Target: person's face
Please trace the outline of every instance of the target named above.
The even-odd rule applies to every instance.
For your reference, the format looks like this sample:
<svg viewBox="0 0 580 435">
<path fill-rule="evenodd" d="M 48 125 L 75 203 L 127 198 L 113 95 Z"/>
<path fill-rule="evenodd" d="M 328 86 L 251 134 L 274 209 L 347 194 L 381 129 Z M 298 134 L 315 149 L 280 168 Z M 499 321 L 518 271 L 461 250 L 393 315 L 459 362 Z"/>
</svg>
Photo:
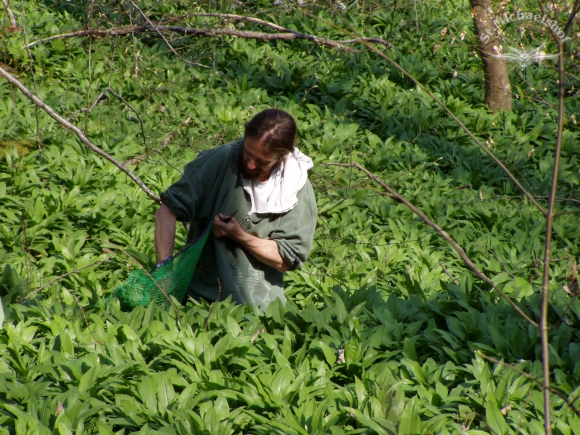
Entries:
<svg viewBox="0 0 580 435">
<path fill-rule="evenodd" d="M 251 180 L 258 179 L 261 181 L 267 181 L 272 171 L 278 162 L 279 161 L 268 149 L 261 141 L 249 138 L 245 138 L 245 142 L 243 147 L 243 151 L 240 169 L 244 178 Z"/>
</svg>

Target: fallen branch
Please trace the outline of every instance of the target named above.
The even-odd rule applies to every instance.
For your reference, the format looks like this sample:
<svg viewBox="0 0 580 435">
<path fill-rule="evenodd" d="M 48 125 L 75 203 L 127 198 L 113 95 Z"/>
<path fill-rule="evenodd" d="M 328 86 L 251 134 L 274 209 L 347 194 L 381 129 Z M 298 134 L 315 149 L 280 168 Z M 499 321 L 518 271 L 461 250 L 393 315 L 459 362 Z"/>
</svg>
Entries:
<svg viewBox="0 0 580 435">
<path fill-rule="evenodd" d="M 329 41 L 312 35 L 308 35 L 276 24 L 271 22 L 265 21 L 254 17 L 250 17 L 233 14 L 205 13 L 201 13 L 199 14 L 192 14 L 188 16 L 203 17 L 215 17 L 222 18 L 236 22 L 248 22 L 266 26 L 279 32 L 292 33 L 304 39 L 310 39 L 317 43 L 321 43 L 324 41 L 328 42 Z M 393 45 L 386 41 L 380 38 L 370 38 L 361 37 L 337 42 L 342 45 L 354 44 L 352 43 L 372 42 L 385 45 L 387 48 L 392 49 Z"/>
<path fill-rule="evenodd" d="M 2 0 L 2 4 L 3 3 L 8 15 L 11 25 L 7 30 L 10 31 L 14 31 L 18 30 L 18 27 L 17 22 L 13 13 L 9 5 L 8 0 Z"/>
<path fill-rule="evenodd" d="M 160 198 L 156 195 L 132 172 L 118 161 L 103 150 L 92 143 L 86 136 L 83 131 L 65 119 L 35 95 L 17 79 L 0 66 L 0 75 L 16 87 L 40 108 L 64 127 L 74 132 L 85 145 L 93 151 L 100 155 L 113 164 L 124 173 L 132 180 L 152 199 L 157 203 L 161 203 Z"/>
<path fill-rule="evenodd" d="M 203 29 L 177 26 L 155 25 L 155 27 L 148 25 L 136 25 L 114 28 L 105 30 L 91 29 L 56 35 L 46 38 L 34 41 L 26 46 L 30 48 L 39 44 L 59 39 L 66 39 L 78 37 L 97 37 L 120 36 L 126 35 L 131 33 L 156 32 L 168 32 L 193 36 L 215 37 L 224 36 L 234 36 L 248 39 L 271 40 L 309 40 L 325 47 L 340 49 L 349 52 L 358 52 L 358 50 L 345 46 L 354 43 L 362 43 L 379 42 L 389 47 L 393 47 L 388 42 L 377 38 L 357 38 L 344 41 L 335 41 L 288 30 L 282 33 L 271 33 L 251 31 L 246 31 L 234 29 Z"/>
<path fill-rule="evenodd" d="M 457 242 L 445 231 L 440 227 L 419 209 L 412 204 L 374 174 L 359 164 L 357 163 L 345 163 L 329 162 L 323 164 L 330 166 L 352 167 L 364 172 L 367 176 L 380 185 L 387 191 L 389 196 L 402 203 L 412 210 L 416 214 L 427 224 L 436 230 L 455 250 L 470 270 L 479 278 L 488 284 L 502 296 L 523 318 L 536 327 L 540 326 L 533 320 L 514 302 L 502 291 L 481 271 L 476 266 Z"/>
</svg>

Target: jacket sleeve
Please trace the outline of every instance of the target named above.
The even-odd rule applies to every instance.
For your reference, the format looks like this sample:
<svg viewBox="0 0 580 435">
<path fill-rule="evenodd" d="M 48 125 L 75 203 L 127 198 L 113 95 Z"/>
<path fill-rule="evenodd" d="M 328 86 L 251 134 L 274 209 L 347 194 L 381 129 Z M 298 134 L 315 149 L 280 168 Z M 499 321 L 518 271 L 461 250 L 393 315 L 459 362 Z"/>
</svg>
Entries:
<svg viewBox="0 0 580 435">
<path fill-rule="evenodd" d="M 160 196 L 162 203 L 166 205 L 176 216 L 178 221 L 185 222 L 191 222 L 196 218 L 200 205 L 215 180 L 219 167 L 225 159 L 225 153 L 229 152 L 223 146 L 201 152 L 194 160 L 186 165 L 183 174 L 180 179 L 173 184 L 164 192 Z"/>
<path fill-rule="evenodd" d="M 305 262 L 312 247 L 313 239 L 316 226 L 317 214 L 316 202 L 312 186 L 308 180 L 305 185 L 299 192 L 297 196 L 298 202 L 294 208 L 280 217 L 277 229 L 270 234 L 269 238 L 277 242 L 279 252 L 284 261 L 290 266 L 290 270 L 294 270 L 300 267 Z"/>
</svg>

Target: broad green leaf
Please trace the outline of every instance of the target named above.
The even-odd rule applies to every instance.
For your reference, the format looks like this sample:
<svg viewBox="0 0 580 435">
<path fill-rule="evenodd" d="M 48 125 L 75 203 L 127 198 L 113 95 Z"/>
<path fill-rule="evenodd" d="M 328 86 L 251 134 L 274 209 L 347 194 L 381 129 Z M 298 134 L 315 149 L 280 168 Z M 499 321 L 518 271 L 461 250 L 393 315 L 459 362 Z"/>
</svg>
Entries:
<svg viewBox="0 0 580 435">
<path fill-rule="evenodd" d="M 165 373 L 160 373 L 157 378 L 157 406 L 159 411 L 162 412 L 166 410 L 169 403 L 174 399 L 175 393 L 173 386 L 169 378 Z"/>
<path fill-rule="evenodd" d="M 215 401 L 215 403 L 214 403 L 216 415 L 219 421 L 223 421 L 229 417 L 230 411 L 229 405 L 227 399 L 223 397 L 218 397 Z"/>
<path fill-rule="evenodd" d="M 505 435 L 508 431 L 508 427 L 502 414 L 501 413 L 495 400 L 487 400 L 485 403 L 485 413 L 486 421 L 489 426 L 495 433 Z"/>
<path fill-rule="evenodd" d="M 406 405 L 400 417 L 400 420 L 398 428 L 398 434 L 402 435 L 407 434 L 415 434 L 421 432 L 421 420 L 419 416 L 418 401 L 417 397 L 413 397 Z"/>
<path fill-rule="evenodd" d="M 149 376 L 145 376 L 137 386 L 138 391 L 141 399 L 147 409 L 152 413 L 156 413 L 157 411 L 158 398 L 161 393 L 158 393 L 159 389 L 158 383 L 156 382 L 156 378 Z M 165 407 L 167 403 L 165 400 L 165 405 Z"/>
<path fill-rule="evenodd" d="M 414 344 L 412 340 L 408 338 L 405 338 L 403 344 L 403 355 L 407 358 L 411 360 L 416 361 L 417 359 L 417 352 L 415 348 Z"/>
</svg>

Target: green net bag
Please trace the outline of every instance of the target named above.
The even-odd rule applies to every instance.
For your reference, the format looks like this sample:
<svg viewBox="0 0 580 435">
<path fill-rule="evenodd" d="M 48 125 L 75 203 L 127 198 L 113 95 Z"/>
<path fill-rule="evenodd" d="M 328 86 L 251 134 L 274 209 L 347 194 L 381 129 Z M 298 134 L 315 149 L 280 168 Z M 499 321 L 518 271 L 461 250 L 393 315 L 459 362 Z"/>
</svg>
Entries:
<svg viewBox="0 0 580 435">
<path fill-rule="evenodd" d="M 141 304 L 146 306 L 152 301 L 161 306 L 168 308 L 170 304 L 169 297 L 175 297 L 179 302 L 183 301 L 187 293 L 188 288 L 199 258 L 211 231 L 211 223 L 200 237 L 184 246 L 176 255 L 159 265 L 149 274 L 140 269 L 130 272 L 126 281 L 116 288 L 112 296 L 105 301 L 106 303 L 115 297 L 119 299 L 122 311 L 130 311 Z"/>
</svg>

